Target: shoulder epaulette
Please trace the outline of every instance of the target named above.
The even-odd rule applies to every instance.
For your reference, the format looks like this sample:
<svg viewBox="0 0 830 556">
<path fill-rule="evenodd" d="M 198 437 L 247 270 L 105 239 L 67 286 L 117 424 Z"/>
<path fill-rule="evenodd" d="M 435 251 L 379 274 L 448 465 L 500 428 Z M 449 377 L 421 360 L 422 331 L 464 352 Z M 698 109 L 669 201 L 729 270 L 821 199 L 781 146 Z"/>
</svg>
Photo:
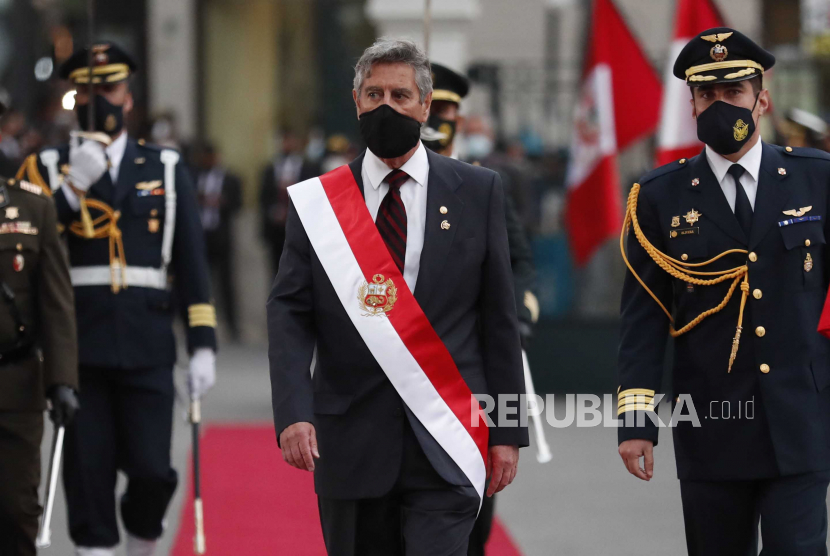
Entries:
<svg viewBox="0 0 830 556">
<path fill-rule="evenodd" d="M 784 147 L 783 149 L 784 154 L 797 157 L 818 159 L 830 161 L 830 153 L 819 149 L 802 147 L 795 148 L 791 147 Z"/>
<path fill-rule="evenodd" d="M 8 186 L 39 196 L 43 196 L 43 188 L 38 185 L 32 183 L 28 181 L 21 179 L 9 179 L 4 183 Z"/>
<path fill-rule="evenodd" d="M 651 171 L 642 177 L 638 183 L 642 185 L 659 177 L 684 168 L 688 163 L 688 159 L 683 158 L 659 167 Z"/>
</svg>

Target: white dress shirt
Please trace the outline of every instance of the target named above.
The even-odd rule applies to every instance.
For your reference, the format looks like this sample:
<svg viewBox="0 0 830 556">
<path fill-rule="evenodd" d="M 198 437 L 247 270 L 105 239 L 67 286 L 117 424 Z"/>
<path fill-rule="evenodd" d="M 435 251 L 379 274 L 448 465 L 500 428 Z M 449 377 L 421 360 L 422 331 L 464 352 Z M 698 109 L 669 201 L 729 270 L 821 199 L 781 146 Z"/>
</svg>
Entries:
<svg viewBox="0 0 830 556">
<path fill-rule="evenodd" d="M 743 186 L 753 210 L 755 207 L 762 154 L 762 142 L 760 139 L 737 163 L 741 165 L 745 171 L 740 181 Z M 705 149 L 707 160 L 733 212 L 735 211 L 736 185 L 733 177 L 727 173 L 733 163 L 714 151 L 707 145 Z"/>
<path fill-rule="evenodd" d="M 420 258 L 424 243 L 429 165 L 426 149 L 421 142 L 415 153 L 400 169 L 408 174 L 410 178 L 401 186 L 400 193 L 407 215 L 407 236 L 404 273 L 404 279 L 410 290 L 414 292 L 420 265 Z M 373 220 L 375 220 L 381 203 L 389 188 L 389 184 L 382 181 L 392 170 L 367 148 L 362 167 L 362 174 L 365 201 Z"/>
<path fill-rule="evenodd" d="M 124 132 L 108 146 L 105 149 L 107 157 L 110 162 L 110 167 L 109 171 L 113 184 L 117 183 L 119 173 L 120 165 L 123 159 L 127 143 L 127 133 Z"/>
</svg>

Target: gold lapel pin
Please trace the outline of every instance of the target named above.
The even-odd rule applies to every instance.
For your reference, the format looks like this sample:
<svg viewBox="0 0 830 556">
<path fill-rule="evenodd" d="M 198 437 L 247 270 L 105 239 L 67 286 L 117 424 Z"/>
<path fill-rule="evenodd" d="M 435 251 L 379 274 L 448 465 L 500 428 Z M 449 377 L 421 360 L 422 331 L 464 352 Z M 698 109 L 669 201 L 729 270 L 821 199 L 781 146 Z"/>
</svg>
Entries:
<svg viewBox="0 0 830 556">
<path fill-rule="evenodd" d="M 675 228 L 680 226 L 680 216 L 673 216 L 672 219 L 671 223 L 671 227 Z"/>
<path fill-rule="evenodd" d="M 450 224 L 447 220 L 443 220 L 441 223 L 441 229 L 444 230 L 449 230 L 451 225 Z"/>
<path fill-rule="evenodd" d="M 439 210 L 440 213 L 443 214 L 447 214 L 448 212 L 448 211 L 447 207 L 443 206 L 441 206 Z"/>
<path fill-rule="evenodd" d="M 785 168 L 778 168 L 778 171 L 779 175 L 784 176 L 788 173 L 787 172 Z"/>
</svg>

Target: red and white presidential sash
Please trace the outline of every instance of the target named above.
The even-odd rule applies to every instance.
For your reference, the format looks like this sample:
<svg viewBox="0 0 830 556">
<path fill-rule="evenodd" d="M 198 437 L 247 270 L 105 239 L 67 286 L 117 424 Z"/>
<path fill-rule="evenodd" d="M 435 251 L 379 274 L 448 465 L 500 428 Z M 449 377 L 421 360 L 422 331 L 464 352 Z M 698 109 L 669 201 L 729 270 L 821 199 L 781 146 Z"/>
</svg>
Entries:
<svg viewBox="0 0 830 556">
<path fill-rule="evenodd" d="M 409 289 L 378 231 L 350 168 L 345 166 L 324 175 L 289 187 L 288 192 L 310 241 L 346 312 L 374 357 L 408 407 L 464 473 L 482 498 L 486 479 L 485 465 L 488 446 L 488 430 L 482 412 L 471 403 L 472 395 L 450 354 Z"/>
</svg>

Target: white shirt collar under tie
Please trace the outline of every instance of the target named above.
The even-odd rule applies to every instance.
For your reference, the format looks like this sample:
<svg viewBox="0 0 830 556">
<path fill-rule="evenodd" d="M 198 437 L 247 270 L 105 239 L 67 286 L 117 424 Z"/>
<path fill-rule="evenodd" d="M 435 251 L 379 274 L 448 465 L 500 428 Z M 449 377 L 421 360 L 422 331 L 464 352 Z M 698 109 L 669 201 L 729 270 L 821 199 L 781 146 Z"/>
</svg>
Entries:
<svg viewBox="0 0 830 556">
<path fill-rule="evenodd" d="M 422 186 L 426 183 L 429 170 L 429 164 L 426 149 L 421 142 L 413 155 L 400 169 L 410 176 L 409 177 L 417 183 Z M 387 175 L 392 171 L 384 162 L 368 149 L 365 152 L 364 168 L 370 183 L 373 189 L 377 190 Z"/>
</svg>

